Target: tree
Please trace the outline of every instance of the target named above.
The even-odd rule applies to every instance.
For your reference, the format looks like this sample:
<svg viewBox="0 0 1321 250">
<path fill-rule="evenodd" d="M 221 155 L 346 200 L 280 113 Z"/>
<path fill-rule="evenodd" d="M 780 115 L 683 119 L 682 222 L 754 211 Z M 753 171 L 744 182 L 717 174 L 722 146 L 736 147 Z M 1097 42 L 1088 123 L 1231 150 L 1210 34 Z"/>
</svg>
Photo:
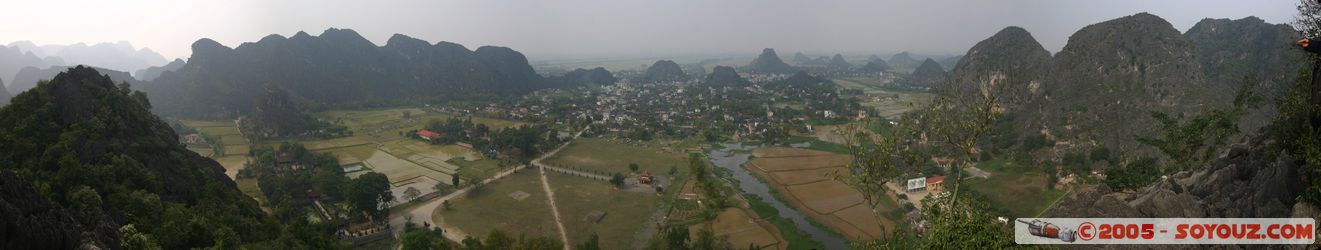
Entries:
<svg viewBox="0 0 1321 250">
<path fill-rule="evenodd" d="M 1109 162 L 1111 159 L 1111 153 L 1110 149 L 1104 146 L 1098 146 L 1091 149 L 1090 155 L 1090 160 L 1093 162 L 1101 161 L 1105 161 Z"/>
<path fill-rule="evenodd" d="M 601 250 L 599 242 L 599 237 L 596 233 L 592 233 L 587 240 L 580 244 L 574 247 L 575 250 Z"/>
<path fill-rule="evenodd" d="M 382 218 L 385 216 L 380 208 L 381 203 L 389 202 L 394 200 L 393 194 L 390 191 L 390 183 L 387 177 L 383 174 L 372 172 L 368 172 L 353 180 L 345 192 L 346 197 L 349 203 L 356 211 L 363 212 Z"/>
<path fill-rule="evenodd" d="M 914 115 L 907 116 L 897 125 L 893 127 L 894 136 L 877 138 L 864 133 L 856 132 L 848 143 L 855 160 L 849 167 L 853 170 L 843 174 L 836 173 L 836 177 L 861 192 L 868 205 L 876 208 L 880 201 L 888 198 L 884 184 L 904 173 L 910 173 L 926 159 L 923 148 L 932 147 L 951 153 L 956 160 L 949 172 L 953 175 L 947 182 L 950 192 L 946 199 L 923 203 L 935 210 L 923 214 L 925 219 L 933 222 L 927 233 L 935 233 L 927 242 L 931 248 L 1004 248 L 1013 242 L 990 213 L 989 207 L 982 204 L 971 204 L 968 192 L 960 193 L 962 168 L 971 166 L 978 150 L 978 140 L 990 132 L 994 123 L 1001 117 L 1004 103 L 1012 101 L 1002 99 L 1007 84 L 1001 84 L 1006 77 L 998 72 L 974 84 L 976 91 L 962 92 L 956 88 L 943 88 L 928 106 L 922 108 Z M 893 244 L 876 242 L 884 247 L 894 247 Z"/>
<path fill-rule="evenodd" d="M 678 171 L 677 166 L 672 165 L 669 171 L 668 172 L 671 176 L 675 175 L 677 172 Z"/>
<path fill-rule="evenodd" d="M 420 190 L 410 186 L 404 191 L 405 198 L 410 201 L 412 201 L 418 198 L 421 194 Z"/>
<path fill-rule="evenodd" d="M 629 166 L 628 166 L 631 171 L 636 172 L 640 169 L 639 165 L 635 163 L 630 163 Z"/>
<path fill-rule="evenodd" d="M 1254 106 L 1261 99 L 1253 91 L 1256 85 L 1256 81 L 1246 80 L 1236 94 L 1231 107 L 1211 110 L 1193 117 L 1185 122 L 1181 122 L 1182 115 L 1176 117 L 1160 112 L 1152 112 L 1151 116 L 1157 121 L 1160 127 L 1160 132 L 1157 137 L 1138 137 L 1139 142 L 1156 148 L 1170 159 L 1171 168 L 1163 168 L 1158 172 L 1163 174 L 1192 169 L 1207 165 L 1214 157 L 1220 147 L 1227 143 L 1229 137 L 1237 134 L 1240 130 L 1237 123 L 1240 117 L 1246 113 L 1247 109 Z"/>
<path fill-rule="evenodd" d="M 513 249 L 514 244 L 518 242 L 513 238 L 503 231 L 499 229 L 494 229 L 490 232 L 489 232 L 486 238 L 483 242 L 485 246 L 489 249 Z"/>
<path fill-rule="evenodd" d="M 733 249 L 729 242 L 727 237 L 717 237 L 710 228 L 702 228 L 698 233 L 697 237 L 689 248 L 694 249 L 709 249 L 713 250 L 718 249 Z"/>
<path fill-rule="evenodd" d="M 1158 166 L 1156 158 L 1148 157 L 1143 157 L 1128 163 L 1122 167 L 1117 166 L 1107 170 L 1105 184 L 1113 190 L 1120 191 L 1128 189 L 1135 189 L 1146 186 L 1159 178 L 1161 174 Z"/>
<path fill-rule="evenodd" d="M 617 187 L 623 187 L 625 183 L 624 181 L 625 177 L 621 174 L 620 173 L 616 173 L 611 176 L 611 178 L 609 182 Z"/>
<path fill-rule="evenodd" d="M 313 179 L 321 193 L 335 199 L 344 199 L 343 191 L 347 178 L 341 171 L 320 170 L 314 175 Z"/>
<path fill-rule="evenodd" d="M 460 182 L 460 176 L 457 174 L 453 175 L 452 176 L 452 186 L 457 187 L 459 186 Z"/>
<path fill-rule="evenodd" d="M 480 240 L 469 235 L 464 238 L 461 243 L 465 247 L 462 249 L 471 250 L 482 250 L 487 249 Z"/>
<path fill-rule="evenodd" d="M 927 249 L 1006 249 L 1015 247 L 1013 234 L 1004 232 L 1004 225 L 998 222 L 996 216 L 986 211 L 990 211 L 990 205 L 984 201 L 969 195 L 961 196 L 945 196 L 944 199 L 928 196 L 923 204 L 923 218 L 927 218 L 931 225 L 923 236 Z M 946 201 L 950 199 L 958 199 L 958 202 Z"/>
<path fill-rule="evenodd" d="M 1301 71 L 1294 83 L 1284 95 L 1275 102 L 1280 113 L 1269 127 L 1270 138 L 1278 141 L 1279 149 L 1288 154 L 1293 158 L 1312 167 L 1314 173 L 1321 172 L 1321 105 L 1314 104 L 1318 90 L 1313 81 L 1317 72 L 1313 71 Z M 1300 0 L 1297 9 L 1299 13 L 1293 26 L 1302 32 L 1305 37 L 1315 38 L 1321 35 L 1321 3 L 1309 0 Z M 1321 182 L 1312 181 L 1310 187 L 1298 198 L 1313 205 L 1321 205 Z M 1311 55 L 1308 61 L 1314 64 L 1321 63 L 1316 55 Z"/>
<path fill-rule="evenodd" d="M 157 250 L 162 249 L 150 236 L 137 230 L 133 224 L 123 225 L 119 230 L 120 238 L 120 245 L 126 249 L 143 250 Z"/>
<path fill-rule="evenodd" d="M 687 227 L 681 226 L 671 226 L 666 232 L 664 236 L 665 242 L 667 242 L 668 249 L 687 249 L 689 238 L 689 232 Z"/>
<path fill-rule="evenodd" d="M 432 249 L 432 240 L 428 236 L 426 230 L 413 230 L 404 234 L 402 241 L 402 249 L 407 250 L 427 250 Z"/>
</svg>

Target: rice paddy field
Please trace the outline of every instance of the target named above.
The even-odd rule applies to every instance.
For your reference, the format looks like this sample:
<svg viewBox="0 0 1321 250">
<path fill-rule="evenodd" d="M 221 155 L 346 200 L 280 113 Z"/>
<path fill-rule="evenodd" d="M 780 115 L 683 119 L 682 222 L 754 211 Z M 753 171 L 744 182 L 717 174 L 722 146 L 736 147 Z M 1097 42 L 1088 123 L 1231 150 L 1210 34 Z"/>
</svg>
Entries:
<svg viewBox="0 0 1321 250">
<path fill-rule="evenodd" d="M 422 129 L 430 120 L 442 120 L 454 117 L 453 115 L 430 112 L 420 108 L 391 108 L 385 109 L 351 110 L 339 110 L 314 113 L 317 118 L 342 124 L 354 132 L 352 136 L 320 140 L 306 140 L 290 141 L 304 144 L 307 148 L 316 152 L 329 152 L 337 156 L 341 165 L 360 163 L 370 171 L 385 174 L 397 187 L 418 181 L 422 177 L 436 182 L 450 184 L 453 175 L 458 174 L 465 179 L 478 179 L 492 176 L 495 171 L 490 163 L 474 150 L 456 145 L 434 145 L 407 137 L 407 131 Z M 484 124 L 495 129 L 519 126 L 525 124 L 517 121 L 480 117 L 473 117 L 474 122 Z M 360 171 L 347 174 L 354 178 L 368 171 Z M 476 169 L 464 170 L 464 165 L 476 167 Z M 267 144 L 276 145 L 285 141 L 274 141 Z M 477 164 L 466 164 L 470 162 L 481 162 Z"/>
<path fill-rule="evenodd" d="M 189 149 L 202 155 L 210 157 L 218 161 L 226 169 L 226 174 L 232 178 L 236 175 L 238 170 L 242 168 L 247 160 L 247 156 L 250 150 L 249 142 L 240 133 L 234 122 L 230 121 L 210 120 L 181 120 L 183 124 L 194 129 L 205 138 L 213 138 L 219 141 L 209 141 L 213 146 L 210 148 L 198 148 L 190 147 Z M 220 147 L 223 154 L 219 155 L 215 154 L 215 147 Z"/>
<path fill-rule="evenodd" d="M 831 174 L 836 172 L 845 170 L 844 166 L 852 160 L 851 156 L 820 151 L 792 148 L 760 148 L 752 150 L 755 157 L 744 166 L 763 179 L 790 205 L 814 220 L 821 223 L 850 240 L 863 239 L 880 239 L 884 233 L 895 228 L 896 222 L 889 219 L 879 220 L 864 201 L 861 193 L 839 181 L 832 179 Z M 882 208 L 882 210 L 899 208 Z"/>
</svg>

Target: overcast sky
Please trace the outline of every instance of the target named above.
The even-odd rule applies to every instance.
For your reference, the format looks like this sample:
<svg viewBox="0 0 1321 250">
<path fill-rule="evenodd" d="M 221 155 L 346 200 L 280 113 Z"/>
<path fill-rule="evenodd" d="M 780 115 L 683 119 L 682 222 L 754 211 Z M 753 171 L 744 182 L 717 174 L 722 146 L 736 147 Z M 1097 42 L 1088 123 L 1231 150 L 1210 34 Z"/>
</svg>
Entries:
<svg viewBox="0 0 1321 250">
<path fill-rule="evenodd" d="M 231 47 L 275 33 L 289 37 L 301 29 L 316 36 L 329 27 L 353 29 L 380 46 L 393 34 L 399 33 L 430 41 L 453 41 L 474 49 L 483 45 L 507 46 L 525 53 L 533 60 L 577 57 L 698 55 L 702 54 L 757 53 L 764 47 L 773 47 L 785 57 L 793 52 L 862 54 L 907 51 L 959 54 L 1007 25 L 1026 27 L 1050 52 L 1061 49 L 1070 34 L 1086 25 L 1140 12 L 1150 12 L 1169 21 L 1182 32 L 1203 18 L 1241 18 L 1254 15 L 1272 23 L 1289 23 L 1295 14 L 1295 0 L 1190 0 L 1168 1 L 1132 0 L 1076 1 L 1046 0 L 967 1 L 721 0 L 520 0 L 432 1 L 248 0 L 201 1 L 175 0 L 6 0 L 0 12 L 0 42 L 30 40 L 40 44 L 90 43 L 125 40 L 157 51 L 170 58 L 190 56 L 189 44 L 201 38 L 211 38 Z"/>
</svg>

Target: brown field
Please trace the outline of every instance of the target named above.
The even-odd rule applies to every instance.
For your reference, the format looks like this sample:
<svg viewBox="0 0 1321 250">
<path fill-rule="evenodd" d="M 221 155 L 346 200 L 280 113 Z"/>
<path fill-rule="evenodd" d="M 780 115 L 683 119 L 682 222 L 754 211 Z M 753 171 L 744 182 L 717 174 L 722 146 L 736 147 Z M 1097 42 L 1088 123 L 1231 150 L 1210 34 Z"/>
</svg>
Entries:
<svg viewBox="0 0 1321 250">
<path fill-rule="evenodd" d="M 737 248 L 746 247 L 754 244 L 764 249 L 785 249 L 788 244 L 782 244 L 782 240 L 770 229 L 775 227 L 767 222 L 762 222 L 750 216 L 749 212 L 739 208 L 726 208 L 717 215 L 717 216 L 710 224 L 712 231 L 719 237 L 728 237 L 729 243 Z"/>
<path fill-rule="evenodd" d="M 830 155 L 833 153 L 805 149 L 781 147 L 775 147 L 771 148 L 757 148 L 752 150 L 752 154 L 756 157 L 785 157 L 800 156 L 823 155 Z"/>
<path fill-rule="evenodd" d="M 780 171 L 770 173 L 772 178 L 777 182 L 787 185 L 797 185 L 823 181 L 832 181 L 832 174 L 839 172 L 844 173 L 844 168 L 836 167 L 832 167 L 828 168 L 811 169 L 792 171 Z"/>
<path fill-rule="evenodd" d="M 882 228 L 892 229 L 894 224 L 888 217 L 884 223 L 878 219 L 864 202 L 861 193 L 841 182 L 831 179 L 827 174 L 841 169 L 851 161 L 851 156 L 811 150 L 787 148 L 761 148 L 753 150 L 753 154 L 759 156 L 748 163 L 747 167 L 765 180 L 795 209 L 822 223 L 851 240 L 860 239 L 878 239 L 884 235 Z"/>
<path fill-rule="evenodd" d="M 833 154 L 829 155 L 817 155 L 789 157 L 766 157 L 756 158 L 749 162 L 758 170 L 770 172 L 802 170 L 809 169 L 826 168 L 843 166 L 847 164 L 851 161 L 851 156 L 840 154 Z"/>
<path fill-rule="evenodd" d="M 247 156 L 238 155 L 240 156 L 227 156 L 215 158 L 215 160 L 223 166 L 227 175 L 232 179 L 234 179 L 238 171 L 243 168 L 247 160 Z"/>
<path fill-rule="evenodd" d="M 224 152 L 226 157 L 233 156 L 244 156 L 248 155 L 251 149 L 248 144 L 235 144 L 231 145 L 224 145 Z"/>
</svg>

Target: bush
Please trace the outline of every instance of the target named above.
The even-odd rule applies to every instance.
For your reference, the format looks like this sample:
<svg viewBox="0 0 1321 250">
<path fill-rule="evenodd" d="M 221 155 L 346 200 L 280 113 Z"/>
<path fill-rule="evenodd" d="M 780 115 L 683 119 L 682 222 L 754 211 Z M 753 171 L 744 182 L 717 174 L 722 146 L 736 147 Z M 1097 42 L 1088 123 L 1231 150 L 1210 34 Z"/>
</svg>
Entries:
<svg viewBox="0 0 1321 250">
<path fill-rule="evenodd" d="M 1021 149 L 1025 152 L 1030 152 L 1040 148 L 1053 147 L 1056 141 L 1050 140 L 1043 135 L 1039 134 L 1035 134 L 1029 136 L 1025 138 Z"/>
<path fill-rule="evenodd" d="M 1111 161 L 1111 151 L 1107 148 L 1103 146 L 1098 146 L 1091 149 L 1090 158 L 1092 162 L 1100 161 L 1107 161 L 1107 162 Z"/>
<path fill-rule="evenodd" d="M 1129 163 L 1121 168 L 1117 167 L 1111 169 L 1106 172 L 1107 176 L 1105 182 L 1112 190 L 1118 191 L 1126 189 L 1132 189 L 1146 186 L 1160 177 L 1161 171 L 1156 163 L 1156 159 L 1151 157 L 1145 157 Z"/>
</svg>

